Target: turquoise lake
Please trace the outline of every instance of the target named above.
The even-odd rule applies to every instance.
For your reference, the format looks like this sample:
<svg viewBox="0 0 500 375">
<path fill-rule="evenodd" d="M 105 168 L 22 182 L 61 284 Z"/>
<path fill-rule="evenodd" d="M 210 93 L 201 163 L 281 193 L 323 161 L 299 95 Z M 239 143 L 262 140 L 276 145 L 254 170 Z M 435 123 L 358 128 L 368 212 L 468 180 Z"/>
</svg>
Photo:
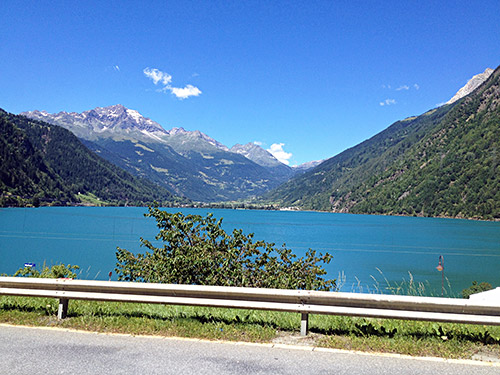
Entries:
<svg viewBox="0 0 500 375">
<path fill-rule="evenodd" d="M 436 269 L 440 255 L 444 257 L 444 274 L 451 287 L 452 292 L 457 295 L 474 281 L 486 281 L 495 286 L 500 286 L 500 223 L 449 219 L 356 215 L 312 212 L 268 211 L 248 210 L 166 209 L 171 212 L 179 211 L 204 215 L 210 211 L 218 218 L 223 218 L 223 225 L 226 230 L 241 229 L 246 233 L 254 232 L 256 240 L 260 239 L 280 245 L 284 243 L 299 255 L 303 255 L 308 248 L 331 253 L 334 259 L 327 267 L 328 277 L 340 279 L 343 291 L 368 292 L 378 288 L 383 291 L 387 281 L 399 283 L 412 277 L 417 282 L 424 282 L 430 294 L 441 295 L 441 274 Z M 107 280 L 109 271 L 113 271 L 114 280 L 115 254 L 117 246 L 133 251 L 145 251 L 139 245 L 139 237 L 153 240 L 157 230 L 154 219 L 144 217 L 147 208 L 52 207 L 31 209 L 13 208 L 0 209 L 0 273 L 12 274 L 26 262 L 35 262 L 39 269 L 44 262 L 48 265 L 60 263 L 78 264 L 81 268 L 79 278 Z"/>
</svg>

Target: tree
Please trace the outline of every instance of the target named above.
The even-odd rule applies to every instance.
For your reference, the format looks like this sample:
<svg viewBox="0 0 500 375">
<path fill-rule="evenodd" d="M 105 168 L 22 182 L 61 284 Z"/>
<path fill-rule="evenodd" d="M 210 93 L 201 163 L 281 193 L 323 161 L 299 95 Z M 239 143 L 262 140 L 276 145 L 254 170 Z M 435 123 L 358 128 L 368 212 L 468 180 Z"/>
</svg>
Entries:
<svg viewBox="0 0 500 375">
<path fill-rule="evenodd" d="M 134 254 L 125 249 L 117 248 L 117 272 L 119 280 L 166 283 L 206 285 L 233 286 L 293 289 L 333 290 L 337 287 L 335 281 L 322 278 L 326 273 L 322 265 L 330 262 L 333 257 L 329 254 L 318 254 L 313 250 L 309 249 L 304 257 L 299 258 L 283 245 L 280 249 L 272 243 L 253 240 L 253 234 L 246 235 L 240 230 L 235 229 L 230 235 L 222 229 L 222 219 L 216 220 L 210 213 L 205 217 L 198 215 L 184 215 L 180 213 L 169 213 L 156 207 L 149 207 L 149 212 L 144 216 L 154 218 L 160 231 L 155 239 L 163 241 L 163 247 L 156 247 L 149 241 L 141 237 L 141 245 L 149 250 L 144 253 Z"/>
</svg>

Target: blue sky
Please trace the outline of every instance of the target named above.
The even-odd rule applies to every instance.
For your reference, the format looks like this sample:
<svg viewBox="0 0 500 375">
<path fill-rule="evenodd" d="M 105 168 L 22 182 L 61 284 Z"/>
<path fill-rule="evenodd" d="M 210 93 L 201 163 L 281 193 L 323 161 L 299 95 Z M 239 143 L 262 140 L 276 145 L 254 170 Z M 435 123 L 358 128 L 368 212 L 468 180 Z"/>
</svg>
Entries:
<svg viewBox="0 0 500 375">
<path fill-rule="evenodd" d="M 0 107 L 14 113 L 30 110 L 78 112 L 119 103 L 136 110 L 168 129 L 175 127 L 201 131 L 230 147 L 236 143 L 259 142 L 264 148 L 284 149 L 283 156 L 290 165 L 330 157 L 372 136 L 399 119 L 420 114 L 447 100 L 475 74 L 500 65 L 500 1 L 151 1 L 21 1 L 5 0 L 0 2 Z"/>
</svg>

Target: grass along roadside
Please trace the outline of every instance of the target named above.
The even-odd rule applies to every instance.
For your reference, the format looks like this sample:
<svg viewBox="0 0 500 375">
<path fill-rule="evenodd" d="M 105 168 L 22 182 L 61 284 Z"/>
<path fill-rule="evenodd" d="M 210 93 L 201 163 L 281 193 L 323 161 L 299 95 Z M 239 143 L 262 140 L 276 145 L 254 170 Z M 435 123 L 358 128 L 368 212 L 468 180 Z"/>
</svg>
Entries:
<svg viewBox="0 0 500 375">
<path fill-rule="evenodd" d="M 300 314 L 290 313 L 248 310 L 143 304 L 85 301 L 72 300 L 69 305 L 68 318 L 59 322 L 56 317 L 58 305 L 57 299 L 3 296 L 0 299 L 0 323 L 19 325 L 68 328 L 100 332 L 183 337 L 219 340 L 257 342 L 275 342 L 372 352 L 396 353 L 417 356 L 429 356 L 470 359 L 477 354 L 500 358 L 500 327 L 377 319 L 370 319 L 317 315 L 310 315 L 310 335 L 304 338 L 299 336 L 300 322 Z"/>
</svg>

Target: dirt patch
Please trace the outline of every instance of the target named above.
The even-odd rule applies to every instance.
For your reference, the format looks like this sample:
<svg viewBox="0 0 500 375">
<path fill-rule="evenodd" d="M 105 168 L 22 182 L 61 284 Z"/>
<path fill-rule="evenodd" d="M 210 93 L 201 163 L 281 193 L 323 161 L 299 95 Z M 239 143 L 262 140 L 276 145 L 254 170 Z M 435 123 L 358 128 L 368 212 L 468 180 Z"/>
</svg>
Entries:
<svg viewBox="0 0 500 375">
<path fill-rule="evenodd" d="M 471 357 L 474 360 L 478 360 L 488 362 L 493 362 L 500 363 L 500 350 L 495 350 L 487 348 L 483 348 Z"/>
<path fill-rule="evenodd" d="M 306 336 L 302 336 L 298 333 L 291 334 L 286 332 L 280 332 L 278 336 L 272 340 L 272 343 L 277 344 L 297 345 L 304 346 L 317 346 L 322 338 L 324 338 L 324 335 L 314 333 L 310 333 Z"/>
</svg>

